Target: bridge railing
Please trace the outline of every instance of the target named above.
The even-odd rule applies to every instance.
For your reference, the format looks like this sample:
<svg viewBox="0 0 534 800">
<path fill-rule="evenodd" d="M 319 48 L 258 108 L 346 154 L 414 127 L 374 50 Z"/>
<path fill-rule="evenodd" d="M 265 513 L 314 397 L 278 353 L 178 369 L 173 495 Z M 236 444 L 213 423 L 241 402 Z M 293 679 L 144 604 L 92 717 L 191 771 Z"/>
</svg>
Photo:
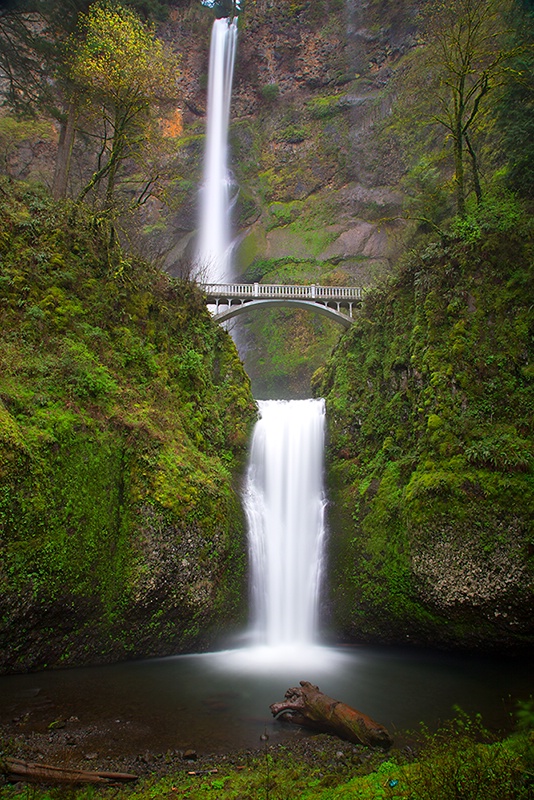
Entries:
<svg viewBox="0 0 534 800">
<path fill-rule="evenodd" d="M 263 284 L 258 283 L 250 284 L 203 284 L 201 287 L 207 296 L 222 298 L 239 298 L 251 300 L 255 298 L 294 298 L 320 301 L 325 300 L 361 300 L 363 291 L 361 287 L 347 287 L 311 285 Z"/>
</svg>

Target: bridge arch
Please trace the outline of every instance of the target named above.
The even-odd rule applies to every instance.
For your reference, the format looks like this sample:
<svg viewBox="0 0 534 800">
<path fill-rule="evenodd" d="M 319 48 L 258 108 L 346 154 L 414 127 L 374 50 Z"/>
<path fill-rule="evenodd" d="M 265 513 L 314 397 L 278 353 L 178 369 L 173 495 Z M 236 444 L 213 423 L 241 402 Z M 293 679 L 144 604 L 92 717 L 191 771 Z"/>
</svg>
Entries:
<svg viewBox="0 0 534 800">
<path fill-rule="evenodd" d="M 353 324 L 353 308 L 361 303 L 363 291 L 360 287 L 340 287 L 309 285 L 255 284 L 207 284 L 202 286 L 208 304 L 215 305 L 214 320 L 222 322 L 246 312 L 249 307 L 290 306 L 310 310 L 334 320 L 347 329 Z M 346 309 L 347 313 L 342 313 L 341 308 Z M 221 305 L 225 308 L 219 311 Z"/>
<path fill-rule="evenodd" d="M 288 299 L 259 299 L 228 307 L 225 311 L 218 312 L 212 316 L 215 321 L 222 322 L 230 319 L 247 312 L 255 308 L 275 307 L 279 306 L 304 308 L 334 320 L 346 329 L 350 328 L 354 321 L 351 317 L 335 309 L 317 302 L 307 300 L 286 298 Z"/>
</svg>

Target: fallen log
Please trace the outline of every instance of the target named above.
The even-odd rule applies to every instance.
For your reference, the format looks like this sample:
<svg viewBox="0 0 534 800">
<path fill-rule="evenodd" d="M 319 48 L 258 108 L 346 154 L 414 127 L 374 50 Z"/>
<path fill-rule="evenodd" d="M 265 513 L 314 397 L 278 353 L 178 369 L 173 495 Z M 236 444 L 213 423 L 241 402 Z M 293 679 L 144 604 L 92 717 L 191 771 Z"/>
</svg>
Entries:
<svg viewBox="0 0 534 800">
<path fill-rule="evenodd" d="M 289 688 L 285 694 L 285 701 L 271 704 L 270 709 L 273 715 L 286 721 L 319 731 L 332 734 L 349 741 L 373 747 L 389 748 L 392 744 L 392 739 L 386 728 L 359 711 L 322 693 L 319 688 L 306 681 L 300 681 L 300 687 Z"/>
<path fill-rule="evenodd" d="M 4 773 L 9 781 L 19 781 L 36 782 L 45 784 L 52 783 L 67 783 L 74 784 L 78 783 L 113 784 L 138 780 L 136 775 L 125 773 L 81 770 L 58 767 L 44 764 L 27 762 L 19 759 L 11 758 L 5 758 L 0 761 L 0 772 Z"/>
</svg>

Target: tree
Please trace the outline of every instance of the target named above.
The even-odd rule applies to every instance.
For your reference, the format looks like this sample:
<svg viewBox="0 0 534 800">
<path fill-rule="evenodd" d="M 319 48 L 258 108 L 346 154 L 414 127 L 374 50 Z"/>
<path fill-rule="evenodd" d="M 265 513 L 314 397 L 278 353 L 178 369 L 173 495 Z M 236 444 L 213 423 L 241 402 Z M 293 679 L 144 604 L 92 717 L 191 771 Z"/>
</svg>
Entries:
<svg viewBox="0 0 534 800">
<path fill-rule="evenodd" d="M 88 99 L 87 86 L 74 83 L 71 69 L 72 55 L 78 40 L 73 34 L 81 29 L 81 20 L 86 18 L 94 0 L 17 0 L 0 6 L 0 76 L 3 80 L 2 91 L 5 105 L 18 116 L 25 118 L 53 118 L 59 126 L 59 137 L 52 191 L 56 199 L 65 196 L 72 152 L 78 125 L 80 111 Z M 138 7 L 146 16 L 154 14 L 161 18 L 167 10 L 161 0 L 127 0 L 130 6 Z M 132 14 L 139 27 L 143 24 Z"/>
<path fill-rule="evenodd" d="M 466 188 L 465 160 L 469 157 L 474 191 L 479 202 L 482 198 L 478 157 L 472 134 L 490 93 L 502 83 L 513 53 L 507 46 L 505 15 L 508 5 L 507 0 L 449 0 L 445 2 L 432 2 L 427 4 L 423 13 L 423 47 L 421 53 L 422 69 L 430 79 L 432 101 L 437 108 L 430 117 L 446 129 L 448 139 L 452 142 L 454 162 L 456 205 L 459 216 L 465 214 Z"/>
<path fill-rule="evenodd" d="M 47 78 L 50 76 L 54 50 L 49 20 L 43 16 L 44 5 L 38 0 L 22 0 L 21 2 L 9 4 L 0 9 L 0 73 L 4 80 L 3 92 L 6 105 L 19 114 L 26 116 L 35 116 L 38 111 L 44 108 L 52 112 L 55 104 L 55 94 Z"/>
<path fill-rule="evenodd" d="M 233 18 L 243 11 L 244 5 L 244 0 L 201 0 L 203 6 L 213 9 L 217 18 Z"/>
<path fill-rule="evenodd" d="M 53 187 L 53 193 L 56 198 L 64 196 L 75 133 L 76 107 L 65 66 L 64 47 L 68 38 L 76 27 L 79 15 L 88 9 L 91 0 L 20 0 L 0 10 L 0 73 L 4 78 L 4 92 L 5 104 L 18 116 L 25 118 L 52 117 L 59 125 L 60 130 Z"/>
<path fill-rule="evenodd" d="M 154 130 L 155 112 L 177 98 L 176 80 L 178 72 L 178 58 L 156 37 L 153 27 L 145 24 L 130 9 L 103 1 L 95 3 L 86 15 L 82 15 L 79 33 L 70 42 L 70 77 L 77 91 L 98 108 L 102 124 L 101 146 L 96 168 L 90 180 L 78 196 L 82 199 L 106 179 L 105 198 L 106 206 L 111 207 L 119 168 L 125 158 L 134 157 L 142 151 L 147 135 Z"/>
</svg>

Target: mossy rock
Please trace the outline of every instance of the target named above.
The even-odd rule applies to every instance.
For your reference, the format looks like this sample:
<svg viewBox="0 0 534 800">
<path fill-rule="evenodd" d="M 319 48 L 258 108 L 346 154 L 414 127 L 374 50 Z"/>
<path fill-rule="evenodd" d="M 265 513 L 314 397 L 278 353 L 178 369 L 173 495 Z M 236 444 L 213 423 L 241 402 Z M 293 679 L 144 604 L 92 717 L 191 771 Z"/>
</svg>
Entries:
<svg viewBox="0 0 534 800">
<path fill-rule="evenodd" d="M 409 256 L 397 278 L 367 294 L 359 321 L 342 337 L 330 361 L 314 377 L 314 390 L 326 397 L 329 430 L 327 468 L 330 489 L 331 533 L 330 582 L 333 614 L 338 630 L 349 638 L 403 642 L 407 640 L 446 646 L 493 648 L 518 647 L 533 643 L 534 580 L 532 559 L 534 498 L 533 421 L 534 384 L 522 368 L 532 360 L 532 342 L 528 332 L 534 321 L 532 283 L 526 288 L 532 242 L 529 217 L 510 215 L 507 205 L 498 219 L 481 209 L 468 226 L 464 222 L 447 238 Z M 483 230 L 483 236 L 473 238 L 473 229 Z"/>
<path fill-rule="evenodd" d="M 52 203 L 44 194 L 24 185 L 13 184 L 0 195 L 3 270 L 1 283 L 3 368 L 0 377 L 0 626 L 3 644 L 0 670 L 11 671 L 117 660 L 129 656 L 163 655 L 207 646 L 224 630 L 243 622 L 246 561 L 243 517 L 236 489 L 256 411 L 248 381 L 230 336 L 213 322 L 195 285 L 173 281 L 150 264 L 132 259 L 109 241 L 109 227 L 82 209 Z"/>
</svg>

